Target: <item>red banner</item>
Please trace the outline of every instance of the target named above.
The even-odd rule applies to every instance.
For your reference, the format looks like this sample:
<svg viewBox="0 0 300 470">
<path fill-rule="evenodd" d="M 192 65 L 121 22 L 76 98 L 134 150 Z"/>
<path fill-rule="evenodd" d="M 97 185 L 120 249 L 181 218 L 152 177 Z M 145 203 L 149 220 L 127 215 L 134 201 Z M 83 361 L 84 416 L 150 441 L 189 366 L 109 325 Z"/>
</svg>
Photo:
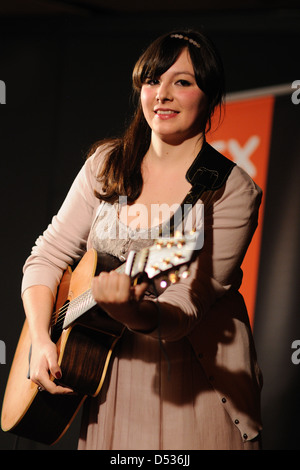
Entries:
<svg viewBox="0 0 300 470">
<path fill-rule="evenodd" d="M 250 98 L 237 101 L 229 101 L 226 105 L 223 120 L 219 126 L 213 123 L 211 131 L 207 139 L 209 143 L 222 153 L 244 169 L 261 188 L 265 195 L 266 189 L 269 159 L 269 155 L 273 116 L 274 100 L 274 96 L 265 96 L 261 98 Z M 251 325 L 253 325 L 255 309 L 256 292 L 259 264 L 261 237 L 263 224 L 264 208 L 264 197 L 260 213 L 259 224 L 243 263 L 242 268 L 244 273 L 243 282 L 240 290 L 245 300 L 248 309 Z"/>
</svg>

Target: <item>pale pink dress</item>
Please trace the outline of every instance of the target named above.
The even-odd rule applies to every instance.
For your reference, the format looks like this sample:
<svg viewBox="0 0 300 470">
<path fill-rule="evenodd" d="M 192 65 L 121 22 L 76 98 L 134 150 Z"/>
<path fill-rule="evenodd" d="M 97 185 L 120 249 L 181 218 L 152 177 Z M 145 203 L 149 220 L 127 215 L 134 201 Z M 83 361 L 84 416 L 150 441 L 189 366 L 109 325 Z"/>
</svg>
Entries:
<svg viewBox="0 0 300 470">
<path fill-rule="evenodd" d="M 257 215 L 262 193 L 243 170 L 235 166 L 225 186 L 216 192 L 207 192 L 203 197 L 205 212 L 205 244 L 190 268 L 190 276 L 165 290 L 159 297 L 162 308 L 160 328 L 148 334 L 127 330 L 116 347 L 108 377 L 99 396 L 86 401 L 78 449 L 128 450 L 259 449 L 258 437 L 261 429 L 260 404 L 261 375 L 256 359 L 251 330 L 243 300 L 238 292 L 242 276 L 240 265 L 257 224 Z M 61 209 L 45 232 L 38 240 L 24 266 L 23 291 L 31 285 L 44 284 L 51 288 L 54 296 L 63 271 L 67 265 L 79 259 L 90 246 L 125 259 L 130 248 L 138 249 L 149 241 L 131 239 L 133 232 L 120 240 L 101 239 L 101 233 L 117 211 L 103 211 L 104 205 L 94 196 L 94 189 L 100 187 L 94 176 L 101 161 L 101 150 L 87 161 L 74 183 Z"/>
</svg>

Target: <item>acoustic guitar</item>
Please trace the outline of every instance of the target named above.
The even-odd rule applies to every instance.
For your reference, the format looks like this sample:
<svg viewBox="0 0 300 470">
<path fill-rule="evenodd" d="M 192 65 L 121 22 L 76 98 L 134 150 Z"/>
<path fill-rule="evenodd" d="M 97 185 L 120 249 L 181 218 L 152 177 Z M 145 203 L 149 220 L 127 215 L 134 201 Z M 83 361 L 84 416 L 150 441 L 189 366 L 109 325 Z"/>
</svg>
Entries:
<svg viewBox="0 0 300 470">
<path fill-rule="evenodd" d="M 58 291 L 55 308 L 51 321 L 51 336 L 57 347 L 60 366 L 62 370 L 62 379 L 55 382 L 73 389 L 77 393 L 69 395 L 54 395 L 45 391 L 39 392 L 37 385 L 29 379 L 31 344 L 27 320 L 24 323 L 10 371 L 3 402 L 1 420 L 2 429 L 26 438 L 50 445 L 58 441 L 67 430 L 84 401 L 89 396 L 94 397 L 98 395 L 105 380 L 114 348 L 124 331 L 124 325 L 110 318 L 94 301 L 90 287 L 92 279 L 97 273 L 106 269 L 99 265 L 97 251 L 88 250 L 72 273 L 70 266 L 64 273 Z M 168 277 L 168 283 L 177 281 L 178 271 L 182 272 L 184 266 L 189 264 L 196 249 L 200 249 L 197 231 L 184 237 L 158 238 L 153 245 L 138 252 L 130 252 L 126 263 L 116 267 L 116 271 L 128 273 L 134 283 L 142 275 L 146 275 L 150 281 L 157 276 Z"/>
</svg>

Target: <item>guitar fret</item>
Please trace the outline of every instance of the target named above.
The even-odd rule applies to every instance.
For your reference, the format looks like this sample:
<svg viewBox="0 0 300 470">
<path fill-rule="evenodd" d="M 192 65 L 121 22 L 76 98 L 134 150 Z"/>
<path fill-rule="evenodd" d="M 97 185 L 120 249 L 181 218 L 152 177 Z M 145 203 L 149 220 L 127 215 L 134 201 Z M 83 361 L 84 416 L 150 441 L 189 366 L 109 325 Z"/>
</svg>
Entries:
<svg viewBox="0 0 300 470">
<path fill-rule="evenodd" d="M 90 289 L 89 289 L 70 302 L 66 313 L 65 318 L 63 325 L 63 330 L 67 327 L 72 323 L 78 318 L 89 310 L 96 305 L 96 301 L 94 300 Z"/>
</svg>

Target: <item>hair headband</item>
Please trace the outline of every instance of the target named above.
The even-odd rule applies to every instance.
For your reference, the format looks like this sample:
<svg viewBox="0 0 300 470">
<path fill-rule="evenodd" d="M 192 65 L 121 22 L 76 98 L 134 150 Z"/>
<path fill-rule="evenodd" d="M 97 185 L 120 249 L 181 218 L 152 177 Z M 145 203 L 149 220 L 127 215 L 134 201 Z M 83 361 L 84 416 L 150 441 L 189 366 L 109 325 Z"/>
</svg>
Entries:
<svg viewBox="0 0 300 470">
<path fill-rule="evenodd" d="M 198 48 L 201 48 L 200 44 L 191 38 L 190 38 L 186 36 L 181 35 L 183 34 L 173 34 L 169 37 L 173 38 L 182 39 L 187 41 L 192 44 Z"/>
</svg>

